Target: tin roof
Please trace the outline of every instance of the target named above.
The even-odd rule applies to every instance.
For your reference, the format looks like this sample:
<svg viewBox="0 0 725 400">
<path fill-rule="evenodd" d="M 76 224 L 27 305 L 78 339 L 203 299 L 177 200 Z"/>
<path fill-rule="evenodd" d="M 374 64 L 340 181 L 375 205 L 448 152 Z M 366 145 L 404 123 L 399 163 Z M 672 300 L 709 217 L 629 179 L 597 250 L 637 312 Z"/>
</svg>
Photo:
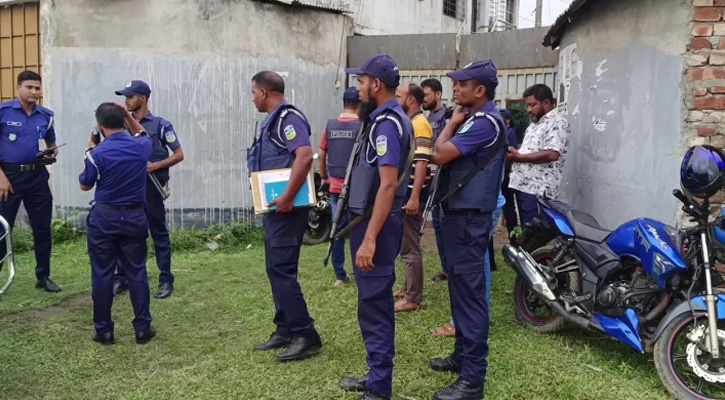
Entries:
<svg viewBox="0 0 725 400">
<path fill-rule="evenodd" d="M 555 48 L 559 46 L 562 37 L 568 25 L 581 15 L 587 7 L 584 7 L 591 4 L 598 0 L 574 0 L 569 6 L 565 12 L 558 17 L 545 36 L 543 40 L 543 45 L 548 47 Z"/>
<path fill-rule="evenodd" d="M 289 6 L 293 6 L 317 9 L 339 13 L 349 13 L 348 4 L 340 0 L 255 0 L 257 1 L 283 4 Z"/>
</svg>

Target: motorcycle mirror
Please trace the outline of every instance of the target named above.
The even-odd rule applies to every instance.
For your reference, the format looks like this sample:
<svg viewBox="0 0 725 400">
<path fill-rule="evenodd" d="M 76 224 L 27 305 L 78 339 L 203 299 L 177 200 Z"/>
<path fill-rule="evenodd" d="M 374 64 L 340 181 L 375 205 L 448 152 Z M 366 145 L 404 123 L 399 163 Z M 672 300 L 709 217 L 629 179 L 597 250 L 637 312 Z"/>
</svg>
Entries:
<svg viewBox="0 0 725 400">
<path fill-rule="evenodd" d="M 315 160 L 319 158 L 319 157 L 318 153 L 314 153 L 313 155 L 313 159 Z"/>
</svg>

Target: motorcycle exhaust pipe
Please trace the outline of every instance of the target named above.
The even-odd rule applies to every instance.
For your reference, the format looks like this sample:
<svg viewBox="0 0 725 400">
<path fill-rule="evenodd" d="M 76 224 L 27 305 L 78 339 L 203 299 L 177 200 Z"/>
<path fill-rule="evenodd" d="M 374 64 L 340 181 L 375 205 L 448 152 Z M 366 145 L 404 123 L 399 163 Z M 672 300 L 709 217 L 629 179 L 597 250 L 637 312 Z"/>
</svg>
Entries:
<svg viewBox="0 0 725 400">
<path fill-rule="evenodd" d="M 563 318 L 567 321 L 582 328 L 594 330 L 600 332 L 604 331 L 595 322 L 576 314 L 566 311 L 562 304 L 556 300 L 556 297 L 548 285 L 546 277 L 536 261 L 526 252 L 520 249 L 510 245 L 504 245 L 502 251 L 506 261 L 525 282 L 528 288 L 530 288 L 539 298 L 543 300 L 552 311 Z"/>
<path fill-rule="evenodd" d="M 507 263 L 514 269 L 516 273 L 524 279 L 528 287 L 532 289 L 541 298 L 548 301 L 555 301 L 556 297 L 549 287 L 543 272 L 531 255 L 519 248 L 507 244 L 503 246 L 502 253 Z"/>
</svg>

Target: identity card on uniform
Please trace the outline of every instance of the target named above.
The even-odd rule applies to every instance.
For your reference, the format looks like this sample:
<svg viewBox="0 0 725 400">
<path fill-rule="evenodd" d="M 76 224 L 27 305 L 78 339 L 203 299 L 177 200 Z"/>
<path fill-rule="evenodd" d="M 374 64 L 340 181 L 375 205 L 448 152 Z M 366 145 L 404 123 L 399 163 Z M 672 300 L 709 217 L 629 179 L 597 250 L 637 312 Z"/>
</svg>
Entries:
<svg viewBox="0 0 725 400">
<path fill-rule="evenodd" d="M 251 182 L 255 214 L 260 214 L 272 212 L 276 209 L 275 205 L 270 208 L 268 204 L 283 194 L 287 187 L 291 172 L 291 168 L 282 169 L 254 172 L 250 175 Z M 311 169 L 306 180 L 302 185 L 293 200 L 294 207 L 304 207 L 316 204 L 316 194 L 314 188 L 314 179 Z"/>
</svg>

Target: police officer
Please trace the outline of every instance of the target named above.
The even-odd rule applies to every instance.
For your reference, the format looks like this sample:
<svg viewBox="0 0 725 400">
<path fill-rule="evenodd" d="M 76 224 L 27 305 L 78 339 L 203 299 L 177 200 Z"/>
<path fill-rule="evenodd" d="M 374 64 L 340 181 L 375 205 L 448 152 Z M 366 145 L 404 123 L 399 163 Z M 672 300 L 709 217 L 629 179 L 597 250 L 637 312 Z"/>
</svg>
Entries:
<svg viewBox="0 0 725 400">
<path fill-rule="evenodd" d="M 150 112 L 148 103 L 151 92 L 150 88 L 144 81 L 134 80 L 129 83 L 126 88 L 116 91 L 115 95 L 126 96 L 125 106 L 141 124 L 151 139 L 153 149 L 148 163 L 147 172 L 154 175 L 163 188 L 169 180 L 169 168 L 183 161 L 184 154 L 173 126 L 169 121 L 154 115 Z M 171 271 L 171 246 L 169 232 L 166 223 L 166 212 L 164 204 L 164 197 L 148 177 L 145 209 L 151 234 L 154 244 L 155 256 L 158 268 L 160 272 L 158 289 L 154 297 L 160 299 L 169 297 L 173 291 L 174 277 Z M 116 295 L 127 289 L 127 280 L 121 268 L 115 276 L 114 291 Z M 169 149 L 173 152 L 169 156 Z"/>
<path fill-rule="evenodd" d="M 151 324 L 148 276 L 146 271 L 148 227 L 143 205 L 146 200 L 146 177 L 147 163 L 152 150 L 151 141 L 136 120 L 118 104 L 102 103 L 96 111 L 97 128 L 106 139 L 96 147 L 91 136 L 85 156 L 84 169 L 79 177 L 81 190 L 88 191 L 96 187 L 92 207 L 87 220 L 88 224 L 87 237 L 92 279 L 92 296 L 94 304 L 94 324 L 96 332 L 93 340 L 103 345 L 114 345 L 114 325 L 111 315 L 113 299 L 113 274 L 117 264 L 127 278 L 135 317 L 133 322 L 137 344 L 147 344 L 156 334 Z M 126 126 L 141 137 L 136 138 L 126 133 Z"/>
<path fill-rule="evenodd" d="M 329 184 L 330 197 L 332 206 L 332 215 L 336 216 L 337 206 L 344 182 L 348 162 L 350 158 L 356 138 L 362 129 L 362 122 L 359 117 L 361 110 L 361 103 L 359 91 L 356 87 L 350 87 L 343 93 L 343 100 L 344 112 L 336 119 L 332 119 L 328 121 L 322 135 L 319 148 L 319 159 L 320 173 L 324 183 Z M 339 287 L 344 286 L 349 280 L 345 268 L 345 238 L 340 238 L 332 246 L 332 261 L 337 280 L 334 284 Z M 345 217 L 338 224 L 339 229 L 344 229 L 347 218 Z"/>
<path fill-rule="evenodd" d="M 503 211 L 509 237 L 512 242 L 511 234 L 518 225 L 518 217 L 516 212 L 515 197 L 514 190 L 509 188 L 509 176 L 512 164 L 511 162 L 506 162 L 504 179 L 502 185 L 502 192 L 505 198 L 506 202 L 503 208 Z M 518 147 L 518 140 L 516 135 L 516 131 L 513 125 L 513 116 L 510 110 L 506 109 L 501 110 L 501 114 L 507 126 L 507 137 L 509 146 L 516 148 Z"/>
<path fill-rule="evenodd" d="M 285 81 L 275 72 L 263 71 L 252 77 L 253 102 L 259 111 L 269 113 L 261 125 L 261 140 L 253 145 L 248 155 L 248 168 L 250 172 L 287 168 L 291 168 L 290 180 L 284 193 L 268 205 L 276 211 L 263 215 L 266 269 L 271 284 L 276 313 L 274 320 L 276 329 L 267 342 L 254 347 L 260 351 L 288 348 L 276 356 L 279 361 L 299 360 L 317 354 L 323 345 L 310 316 L 298 280 L 298 265 L 303 236 L 307 226 L 308 208 L 304 207 L 293 208 L 294 197 L 305 181 L 312 166 L 312 152 L 310 138 L 310 127 L 305 116 L 295 107 L 287 103 L 284 98 Z"/>
<path fill-rule="evenodd" d="M 55 148 L 56 136 L 54 126 L 54 115 L 52 111 L 37 104 L 41 91 L 41 78 L 37 73 L 30 71 L 23 71 L 17 77 L 18 98 L 0 105 L 0 213 L 7 221 L 12 229 L 21 202 L 24 204 L 33 233 L 36 263 L 35 273 L 37 280 L 36 288 L 43 289 L 47 292 L 58 292 L 62 290 L 50 278 L 52 196 L 48 183 L 49 175 L 45 165 L 53 162 L 58 150 L 47 160 L 38 160 L 39 142 L 43 141 L 48 149 Z M 6 256 L 6 246 L 3 242 L 0 246 L 0 260 Z"/>
<path fill-rule="evenodd" d="M 448 277 L 452 315 L 456 325 L 456 341 L 454 351 L 449 357 L 433 359 L 429 363 L 433 370 L 460 373 L 460 378 L 450 386 L 437 392 L 433 399 L 442 400 L 471 400 L 483 398 L 488 352 L 489 312 L 486 297 L 486 282 L 484 261 L 492 226 L 492 212 L 496 209 L 505 159 L 506 131 L 503 121 L 493 102 L 497 85 L 497 69 L 491 61 L 478 61 L 460 70 L 447 75 L 456 82 L 454 89 L 454 101 L 458 104 L 449 122 L 438 139 L 432 157 L 434 163 L 445 166 L 440 183 L 442 188 L 447 188 L 450 195 L 442 205 L 443 216 L 441 220 L 445 251 L 448 258 Z M 468 182 L 456 191 L 463 177 L 473 170 L 479 169 L 486 160 L 490 161 Z"/>
<path fill-rule="evenodd" d="M 348 69 L 347 73 L 359 76 L 361 99 L 375 108 L 370 115 L 370 122 L 365 133 L 365 143 L 353 168 L 348 206 L 350 222 L 365 214 L 366 209 L 372 208 L 371 214 L 351 230 L 350 240 L 354 271 L 358 290 L 358 320 L 367 352 L 368 375 L 362 378 L 343 378 L 339 384 L 344 390 L 365 391 L 360 400 L 391 399 L 395 333 L 393 286 L 395 281 L 395 261 L 400 250 L 402 238 L 402 207 L 406 198 L 408 175 L 408 158 L 413 132 L 411 121 L 399 105 L 395 94 L 400 81 L 399 71 L 394 60 L 386 55 L 373 55 L 358 69 Z M 403 181 L 399 180 L 402 173 Z"/>
</svg>

